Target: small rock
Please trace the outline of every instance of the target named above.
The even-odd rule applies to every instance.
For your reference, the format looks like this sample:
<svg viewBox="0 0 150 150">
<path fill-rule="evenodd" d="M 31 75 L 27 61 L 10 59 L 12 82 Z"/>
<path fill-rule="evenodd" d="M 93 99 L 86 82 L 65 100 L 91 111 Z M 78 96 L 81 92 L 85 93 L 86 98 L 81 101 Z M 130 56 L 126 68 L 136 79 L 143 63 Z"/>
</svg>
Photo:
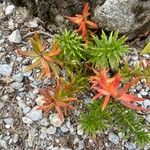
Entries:
<svg viewBox="0 0 150 150">
<path fill-rule="evenodd" d="M 66 124 L 66 125 L 70 131 L 70 133 L 73 133 L 74 131 L 73 125 L 69 122 L 71 121 L 67 121 Z"/>
<path fill-rule="evenodd" d="M 11 18 L 10 20 L 9 18 L 8 24 L 8 28 L 12 30 L 15 28 L 14 20 Z"/>
<path fill-rule="evenodd" d="M 136 145 L 135 144 L 131 142 L 131 143 L 126 142 L 125 145 L 125 147 L 129 150 L 135 150 L 136 149 Z"/>
<path fill-rule="evenodd" d="M 32 147 L 34 143 L 35 139 L 35 131 L 34 130 L 30 130 L 28 133 L 28 141 L 27 139 L 29 147 Z"/>
<path fill-rule="evenodd" d="M 28 117 L 25 116 L 23 117 L 22 118 L 23 123 L 28 124 L 32 124 L 34 122 Z"/>
<path fill-rule="evenodd" d="M 149 114 L 145 117 L 146 121 L 148 121 L 150 124 L 150 114 Z"/>
<path fill-rule="evenodd" d="M 41 129 L 41 133 L 39 137 L 41 138 L 39 139 L 46 139 L 47 137 L 47 131 L 45 127 Z"/>
<path fill-rule="evenodd" d="M 15 82 L 13 82 L 12 85 L 13 88 L 17 90 L 21 89 L 23 87 L 23 83 Z"/>
<path fill-rule="evenodd" d="M 14 13 L 15 9 L 15 6 L 14 5 L 10 5 L 6 7 L 5 11 L 5 15 L 9 15 L 13 13 Z"/>
<path fill-rule="evenodd" d="M 69 131 L 69 128 L 65 125 L 67 124 L 63 124 L 60 128 L 62 132 L 64 132 L 65 133 Z"/>
<path fill-rule="evenodd" d="M 136 88 L 139 92 L 142 88 L 142 84 L 141 86 L 140 84 L 136 86 Z"/>
<path fill-rule="evenodd" d="M 77 134 L 79 135 L 83 135 L 84 132 L 80 123 L 79 125 L 78 123 L 77 128 Z"/>
<path fill-rule="evenodd" d="M 2 109 L 4 105 L 5 104 L 0 102 L 0 109 Z"/>
<path fill-rule="evenodd" d="M 12 118 L 8 118 L 4 119 L 4 121 L 6 124 L 13 125 L 14 121 L 14 119 Z"/>
<path fill-rule="evenodd" d="M 78 147 L 77 150 L 83 150 L 84 148 L 84 142 L 83 141 L 79 141 Z"/>
<path fill-rule="evenodd" d="M 56 128 L 57 127 L 51 126 L 47 129 L 47 133 L 52 135 L 53 134 L 57 133 L 56 132 Z"/>
<path fill-rule="evenodd" d="M 27 66 L 22 66 L 23 75 L 26 77 L 30 77 L 32 73 L 32 70 L 25 72 L 23 71 L 25 70 Z"/>
<path fill-rule="evenodd" d="M 0 140 L 0 148 L 4 148 L 4 149 L 8 150 L 8 145 L 6 141 L 1 139 Z"/>
<path fill-rule="evenodd" d="M 111 132 L 110 131 L 108 139 L 113 143 L 115 144 L 119 144 L 119 139 L 118 135 L 115 134 Z"/>
<path fill-rule="evenodd" d="M 42 117 L 42 110 L 37 110 L 37 107 L 34 107 L 30 112 L 25 115 L 33 120 L 31 121 L 37 121 L 41 119 Z"/>
<path fill-rule="evenodd" d="M 61 126 L 64 121 L 64 119 L 61 120 L 58 115 L 57 113 L 53 113 L 55 114 L 51 114 L 49 118 L 50 119 L 50 123 L 55 127 L 61 127 Z"/>
<path fill-rule="evenodd" d="M 36 103 L 38 106 L 42 106 L 44 103 L 45 102 L 41 100 L 45 97 L 41 95 L 38 95 L 38 96 L 35 101 L 36 101 Z"/>
<path fill-rule="evenodd" d="M 131 59 L 135 61 L 138 60 L 138 55 L 135 55 L 131 56 Z"/>
<path fill-rule="evenodd" d="M 150 107 L 150 100 L 147 99 L 143 101 L 143 106 L 146 108 Z"/>
<path fill-rule="evenodd" d="M 14 142 L 12 143 L 17 143 L 19 138 L 19 135 L 16 133 L 15 133 L 12 140 Z"/>
<path fill-rule="evenodd" d="M 23 78 L 23 74 L 22 73 L 18 73 L 18 74 L 13 75 L 12 79 L 17 82 L 22 82 Z"/>
<path fill-rule="evenodd" d="M 0 44 L 3 44 L 5 41 L 5 39 L 1 39 L 0 42 Z"/>
<path fill-rule="evenodd" d="M 10 124 L 6 124 L 5 127 L 7 129 L 11 128 L 11 125 Z"/>
<path fill-rule="evenodd" d="M 47 118 L 44 118 L 40 120 L 39 124 L 43 126 L 49 126 L 50 123 L 49 122 Z"/>
<path fill-rule="evenodd" d="M 85 104 L 89 104 L 93 102 L 92 101 L 91 98 L 85 98 L 84 101 Z"/>
<path fill-rule="evenodd" d="M 18 29 L 14 31 L 8 36 L 8 40 L 13 43 L 21 43 L 22 40 L 20 32 Z"/>
<path fill-rule="evenodd" d="M 4 76 L 10 76 L 10 75 L 12 71 L 12 66 L 7 64 L 0 64 L 0 74 Z"/>
<path fill-rule="evenodd" d="M 28 25 L 28 27 L 33 28 L 37 28 L 38 26 L 37 20 L 33 19 L 35 20 L 29 21 L 30 22 L 26 25 Z"/>
<path fill-rule="evenodd" d="M 26 107 L 27 107 L 25 103 L 21 100 L 18 100 L 17 97 L 16 98 L 18 102 L 19 107 L 23 109 Z"/>
<path fill-rule="evenodd" d="M 27 107 L 23 108 L 23 113 L 25 113 L 25 114 L 29 112 L 31 109 L 28 105 Z"/>
</svg>

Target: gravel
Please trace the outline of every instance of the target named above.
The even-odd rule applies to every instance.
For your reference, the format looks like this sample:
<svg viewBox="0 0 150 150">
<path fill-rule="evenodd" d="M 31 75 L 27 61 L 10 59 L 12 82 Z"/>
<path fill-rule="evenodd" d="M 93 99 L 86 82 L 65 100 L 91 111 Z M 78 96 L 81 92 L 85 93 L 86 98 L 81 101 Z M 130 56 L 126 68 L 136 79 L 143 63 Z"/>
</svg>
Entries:
<svg viewBox="0 0 150 150">
<path fill-rule="evenodd" d="M 13 43 L 21 43 L 22 39 L 21 35 L 19 30 L 17 30 L 19 29 L 15 30 L 8 36 L 8 40 Z"/>
<path fill-rule="evenodd" d="M 45 79 L 41 81 L 37 81 L 37 69 L 25 73 L 24 70 L 33 60 L 29 58 L 20 56 L 16 53 L 16 49 L 19 48 L 24 51 L 32 49 L 28 40 L 33 35 L 24 37 L 31 31 L 40 31 L 49 33 L 43 27 L 38 18 L 31 18 L 26 9 L 24 8 L 13 8 L 6 16 L 6 9 L 10 9 L 10 1 L 6 4 L 0 2 L 0 19 L 2 18 L 2 22 L 0 32 L 0 150 L 19 150 L 22 148 L 26 150 L 30 150 L 34 148 L 36 150 L 70 150 L 74 149 L 78 150 L 89 149 L 119 149 L 117 150 L 126 149 L 140 149 L 136 144 L 125 141 L 124 136 L 120 133 L 113 133 L 109 131 L 106 134 L 97 134 L 97 145 L 93 142 L 92 138 L 84 133 L 79 122 L 79 118 L 82 110 L 84 110 L 83 106 L 81 105 L 75 110 L 71 112 L 67 112 L 67 116 L 61 121 L 54 109 L 47 114 L 44 115 L 41 110 L 37 110 L 37 105 L 42 106 L 44 102 L 39 92 L 39 88 L 42 87 L 55 85 L 54 80 L 49 79 Z M 145 81 L 141 80 L 132 92 L 137 93 L 139 97 L 148 97 L 150 89 L 144 85 Z M 127 61 L 130 61 L 132 65 L 141 59 L 137 48 L 134 48 L 132 53 L 126 56 Z M 86 93 L 83 97 L 84 104 L 88 104 L 92 102 L 93 93 Z M 140 104 L 144 107 L 149 107 L 150 105 L 149 98 Z M 45 35 L 41 34 L 45 41 L 50 43 L 52 42 L 52 38 Z M 150 121 L 150 115 L 145 113 L 143 117 L 146 121 L 147 125 Z M 64 18 L 63 19 L 60 13 L 56 18 L 60 25 Z M 67 79 L 66 73 L 63 69 L 60 73 Z M 144 60 L 149 59 L 149 56 L 145 55 Z M 102 142 L 102 146 L 98 144 Z"/>
<path fill-rule="evenodd" d="M 111 132 L 110 132 L 108 136 L 108 138 L 111 142 L 115 144 L 119 144 L 119 136 Z"/>
<path fill-rule="evenodd" d="M 33 121 L 38 121 L 38 120 L 42 119 L 42 111 L 37 109 L 37 107 L 34 107 L 30 112 L 25 115 L 28 117 Z"/>
<path fill-rule="evenodd" d="M 56 127 L 52 126 L 50 126 L 49 129 L 48 127 L 46 132 L 48 132 L 46 133 L 52 135 L 56 133 Z"/>
<path fill-rule="evenodd" d="M 50 123 L 55 127 L 61 127 L 62 123 L 63 125 L 64 119 L 60 120 L 60 119 L 57 113 L 53 113 L 55 114 L 51 114 L 49 118 L 50 119 Z"/>
<path fill-rule="evenodd" d="M 23 74 L 22 73 L 18 73 L 14 75 L 13 75 L 12 79 L 17 82 L 22 82 L 23 78 Z"/>
<path fill-rule="evenodd" d="M 15 10 L 15 6 L 14 5 L 10 5 L 6 7 L 5 11 L 5 15 L 9 15 L 13 14 Z"/>
<path fill-rule="evenodd" d="M 0 75 L 6 76 L 10 76 L 10 75 L 12 72 L 12 66 L 8 64 L 0 64 Z"/>
<path fill-rule="evenodd" d="M 22 118 L 23 123 L 28 124 L 32 124 L 34 122 L 28 117 L 25 116 L 23 117 Z"/>
</svg>

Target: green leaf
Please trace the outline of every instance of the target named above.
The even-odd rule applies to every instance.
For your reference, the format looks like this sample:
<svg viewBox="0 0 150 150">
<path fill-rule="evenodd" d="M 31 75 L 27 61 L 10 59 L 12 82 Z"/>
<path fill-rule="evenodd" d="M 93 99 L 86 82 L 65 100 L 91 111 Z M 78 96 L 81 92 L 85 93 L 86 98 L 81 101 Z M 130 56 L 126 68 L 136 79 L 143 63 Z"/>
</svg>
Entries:
<svg viewBox="0 0 150 150">
<path fill-rule="evenodd" d="M 150 54 L 150 42 L 149 42 L 142 51 L 141 54 Z"/>
</svg>

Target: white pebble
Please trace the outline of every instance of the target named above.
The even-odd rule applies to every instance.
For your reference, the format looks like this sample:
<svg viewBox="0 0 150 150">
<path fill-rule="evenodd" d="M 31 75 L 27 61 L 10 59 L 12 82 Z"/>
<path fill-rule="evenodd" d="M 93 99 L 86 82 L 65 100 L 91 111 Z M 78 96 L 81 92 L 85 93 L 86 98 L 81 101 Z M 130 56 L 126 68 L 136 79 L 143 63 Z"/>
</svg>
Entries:
<svg viewBox="0 0 150 150">
<path fill-rule="evenodd" d="M 119 144 L 119 139 L 118 135 L 115 134 L 111 132 L 110 131 L 108 139 L 113 143 L 115 144 Z"/>
<path fill-rule="evenodd" d="M 28 117 L 25 116 L 23 117 L 22 118 L 23 123 L 28 124 L 32 124 L 34 122 Z"/>
<path fill-rule="evenodd" d="M 5 11 L 5 15 L 9 15 L 13 13 L 14 13 L 15 9 L 15 6 L 14 5 L 10 5 L 6 7 Z"/>
<path fill-rule="evenodd" d="M 8 40 L 13 43 L 21 43 L 22 40 L 21 35 L 19 30 L 17 30 L 19 29 L 15 30 L 8 36 Z"/>
<path fill-rule="evenodd" d="M 25 115 L 33 120 L 31 121 L 37 121 L 41 119 L 42 117 L 42 110 L 38 110 L 37 107 L 34 107 L 30 112 Z"/>
<path fill-rule="evenodd" d="M 64 121 L 64 119 L 61 120 L 58 115 L 57 113 L 53 113 L 55 114 L 51 114 L 49 118 L 50 119 L 50 123 L 54 126 L 57 127 L 61 127 L 61 126 Z"/>
</svg>

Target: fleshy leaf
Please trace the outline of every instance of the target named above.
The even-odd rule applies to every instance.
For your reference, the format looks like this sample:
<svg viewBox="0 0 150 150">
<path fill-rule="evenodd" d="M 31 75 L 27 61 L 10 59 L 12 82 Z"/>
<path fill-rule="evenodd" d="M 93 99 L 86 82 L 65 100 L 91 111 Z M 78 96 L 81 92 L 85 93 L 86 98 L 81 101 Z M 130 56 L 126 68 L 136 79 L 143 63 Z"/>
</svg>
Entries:
<svg viewBox="0 0 150 150">
<path fill-rule="evenodd" d="M 150 42 L 149 42 L 142 51 L 141 54 L 150 54 Z"/>
</svg>

